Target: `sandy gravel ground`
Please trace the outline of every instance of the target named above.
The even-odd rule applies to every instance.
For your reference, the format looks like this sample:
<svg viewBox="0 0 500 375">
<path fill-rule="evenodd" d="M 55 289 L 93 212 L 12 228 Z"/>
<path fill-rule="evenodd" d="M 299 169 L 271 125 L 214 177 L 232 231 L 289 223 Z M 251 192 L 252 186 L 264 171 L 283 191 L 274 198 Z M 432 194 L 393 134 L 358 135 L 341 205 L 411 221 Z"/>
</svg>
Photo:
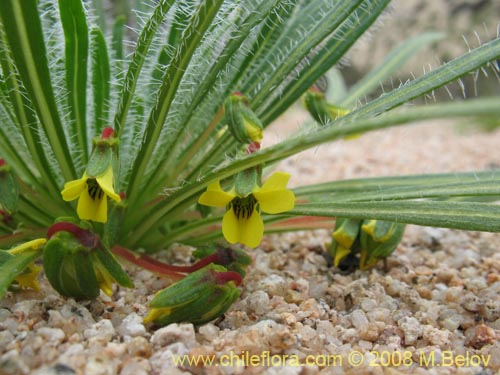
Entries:
<svg viewBox="0 0 500 375">
<path fill-rule="evenodd" d="M 500 235 L 494 234 L 409 226 L 400 246 L 389 260 L 389 268 L 386 272 L 381 265 L 372 270 L 343 275 L 328 266 L 323 253 L 328 237 L 327 231 L 301 232 L 267 236 L 258 249 L 250 251 L 253 261 L 241 290 L 241 299 L 232 306 L 223 319 L 198 327 L 187 324 L 175 324 L 155 330 L 141 322 L 147 311 L 147 304 L 154 292 L 167 285 L 169 281 L 129 265 L 125 267 L 133 277 L 137 287 L 134 291 L 117 287 L 111 299 L 103 295 L 95 301 L 76 302 L 59 297 L 41 277 L 41 292 L 25 291 L 8 295 L 0 304 L 0 374 L 170 374 L 383 374 L 497 374 L 500 369 Z M 282 163 L 278 169 L 292 173 L 291 185 L 338 179 L 384 175 L 485 169 L 500 165 L 500 132 L 484 133 L 467 130 L 458 131 L 447 123 L 429 123 L 367 134 L 354 141 L 343 141 L 311 150 Z M 178 246 L 175 252 L 160 254 L 161 258 L 173 262 L 190 262 L 190 248 Z M 273 128 L 266 134 L 269 141 L 286 136 L 286 130 Z M 175 361 L 185 355 L 199 360 L 198 365 L 176 365 Z M 299 123 L 295 113 L 281 119 L 289 130 Z M 200 357 L 214 362 L 204 366 Z"/>
</svg>

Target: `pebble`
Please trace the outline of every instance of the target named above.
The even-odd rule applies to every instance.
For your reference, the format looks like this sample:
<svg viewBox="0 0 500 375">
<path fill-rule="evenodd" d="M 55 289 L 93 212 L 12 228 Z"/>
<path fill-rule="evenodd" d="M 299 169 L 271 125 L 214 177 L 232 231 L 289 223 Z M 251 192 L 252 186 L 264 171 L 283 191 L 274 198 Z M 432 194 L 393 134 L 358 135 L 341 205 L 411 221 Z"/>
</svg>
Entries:
<svg viewBox="0 0 500 375">
<path fill-rule="evenodd" d="M 188 323 L 180 324 L 175 323 L 168 326 L 161 328 L 154 332 L 151 338 L 151 344 L 156 348 L 160 348 L 165 347 L 173 343 L 180 342 L 184 343 L 189 347 L 194 345 L 196 341 L 195 333 L 193 325 Z"/>
<path fill-rule="evenodd" d="M 41 328 L 37 330 L 37 334 L 41 336 L 46 341 L 55 346 L 59 345 L 65 338 L 65 334 L 64 331 L 58 328 L 42 327 Z"/>
<path fill-rule="evenodd" d="M 404 339 L 405 345 L 414 345 L 422 334 L 423 333 L 423 329 L 421 325 L 417 319 L 412 317 L 404 317 L 397 321 L 398 325 L 404 333 Z"/>
<path fill-rule="evenodd" d="M 124 318 L 122 323 L 117 329 L 118 333 L 123 336 L 130 336 L 132 337 L 145 335 L 146 329 L 143 323 L 143 318 L 136 313 L 132 313 Z"/>
<path fill-rule="evenodd" d="M 115 330 L 111 321 L 107 319 L 102 319 L 93 325 L 91 328 L 84 330 L 84 337 L 89 340 L 91 339 L 98 342 L 102 343 L 106 343 L 112 340 L 113 336 L 116 334 Z"/>
</svg>

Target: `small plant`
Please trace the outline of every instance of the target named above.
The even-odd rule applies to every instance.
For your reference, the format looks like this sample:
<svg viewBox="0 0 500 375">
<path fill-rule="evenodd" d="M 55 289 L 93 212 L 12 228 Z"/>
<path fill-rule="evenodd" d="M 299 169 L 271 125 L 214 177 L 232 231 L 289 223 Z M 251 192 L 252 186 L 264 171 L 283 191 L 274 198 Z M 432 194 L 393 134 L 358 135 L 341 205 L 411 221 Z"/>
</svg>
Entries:
<svg viewBox="0 0 500 375">
<path fill-rule="evenodd" d="M 178 281 L 155 296 L 146 320 L 161 325 L 184 320 L 200 324 L 222 315 L 239 296 L 238 289 L 250 260 L 242 249 L 224 243 L 258 246 L 264 233 L 327 227 L 336 219 L 331 251 L 336 266 L 369 268 L 392 253 L 402 238 L 405 223 L 482 231 L 500 231 L 500 207 L 492 203 L 500 196 L 499 172 L 491 171 L 336 181 L 290 189 L 286 186 L 290 176 L 282 172 L 263 173 L 264 168 L 306 149 L 365 132 L 435 118 L 479 118 L 489 121 L 500 116 L 499 98 L 474 99 L 448 104 L 401 106 L 471 72 L 487 68 L 497 75 L 500 39 L 494 39 L 428 73 L 364 104 L 361 100 L 423 46 L 442 36 L 430 33 L 413 38 L 391 52 L 385 61 L 346 92 L 337 92 L 335 103 L 315 83 L 332 69 L 383 12 L 390 0 L 325 1 L 269 0 L 167 0 L 137 2 L 136 29 L 127 29 L 121 15 L 110 22 L 97 1 L 65 0 L 1 0 L 0 5 L 0 249 L 0 297 L 9 289 L 24 287 L 36 288 L 39 259 L 52 286 L 62 295 L 81 299 L 96 298 L 102 291 L 111 296 L 114 284 L 133 288 L 133 283 L 117 261 L 122 258 Z M 271 147 L 260 148 L 268 125 L 301 98 L 318 124 Z M 160 263 L 149 255 L 176 242 L 199 247 L 193 254 L 199 259 L 194 265 L 174 266 Z M 311 216 L 332 219 L 312 221 Z"/>
</svg>

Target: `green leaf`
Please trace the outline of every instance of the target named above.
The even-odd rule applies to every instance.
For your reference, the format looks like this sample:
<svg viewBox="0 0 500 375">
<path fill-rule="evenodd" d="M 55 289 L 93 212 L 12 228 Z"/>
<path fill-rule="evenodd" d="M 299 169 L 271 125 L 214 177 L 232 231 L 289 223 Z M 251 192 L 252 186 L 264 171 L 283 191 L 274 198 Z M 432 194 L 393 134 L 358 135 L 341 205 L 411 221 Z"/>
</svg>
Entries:
<svg viewBox="0 0 500 375">
<path fill-rule="evenodd" d="M 165 73 L 162 84 L 158 92 L 157 98 L 149 117 L 141 144 L 142 144 L 130 174 L 130 178 L 127 195 L 132 201 L 136 199 L 139 192 L 139 188 L 143 181 L 147 166 L 159 139 L 160 134 L 182 78 L 187 67 L 204 34 L 211 25 L 219 9 L 224 0 L 214 0 L 209 2 L 201 2 L 198 8 L 193 14 L 188 26 L 183 34 L 183 38 L 177 49 L 171 62 Z"/>
<path fill-rule="evenodd" d="M 489 62 L 500 58 L 500 38 L 497 38 L 474 49 L 435 69 L 422 76 L 407 83 L 401 87 L 383 95 L 354 111 L 345 117 L 351 116 L 355 117 L 360 116 L 371 116 L 388 110 L 410 101 L 429 92 L 445 85 L 461 77 L 470 72 L 475 71 Z"/>
<path fill-rule="evenodd" d="M 337 104 L 342 107 L 349 108 L 354 106 L 357 100 L 370 94 L 379 84 L 387 79 L 393 74 L 411 58 L 415 56 L 422 48 L 444 37 L 443 33 L 431 32 L 427 32 L 416 36 L 405 41 L 393 49 L 381 63 L 349 89 L 347 95 Z"/>
<path fill-rule="evenodd" d="M 134 284 L 133 282 L 112 254 L 106 248 L 102 247 L 102 248 L 96 250 L 97 257 L 105 268 L 119 285 L 129 288 L 133 288 Z"/>
<path fill-rule="evenodd" d="M 13 255 L 4 250 L 0 250 L 0 299 L 3 298 L 8 288 L 18 275 L 22 273 L 27 266 L 43 254 L 40 250 L 27 250 L 15 255 Z"/>
<path fill-rule="evenodd" d="M 65 133 L 58 112 L 50 75 L 42 29 L 36 0 L 2 0 L 0 4 L 0 15 L 7 40 L 20 76 L 32 102 L 61 170 L 64 179 L 71 180 L 77 178 L 71 159 Z"/>
<path fill-rule="evenodd" d="M 108 51 L 102 30 L 94 27 L 91 31 L 92 61 L 92 82 L 94 105 L 94 134 L 101 134 L 103 128 L 109 125 L 109 121 L 110 82 L 110 67 Z"/>
<path fill-rule="evenodd" d="M 66 79 L 67 90 L 69 94 L 68 99 L 72 123 L 71 124 L 71 134 L 75 134 L 80 153 L 82 152 L 83 163 L 87 162 L 89 151 L 89 144 L 87 140 L 86 112 L 87 102 L 86 96 L 87 82 L 87 71 L 88 51 L 89 45 L 88 38 L 88 29 L 85 12 L 81 0 L 59 0 L 59 11 L 65 38 L 65 57 Z"/>
<path fill-rule="evenodd" d="M 189 105 L 184 111 L 185 115 L 176 131 L 169 135 L 170 139 L 166 148 L 166 154 L 162 157 L 163 162 L 159 164 L 152 176 L 155 184 L 161 187 L 163 181 L 159 180 L 158 177 L 163 175 L 158 171 L 165 170 L 179 147 L 180 140 L 189 133 L 192 137 L 194 129 L 190 126 L 190 122 L 195 115 L 197 109 L 213 88 L 222 71 L 228 68 L 228 64 L 234 56 L 239 50 L 251 31 L 267 16 L 276 5 L 277 0 L 260 2 L 254 9 L 247 9 L 245 14 L 234 21 L 234 30 L 228 39 L 227 43 L 221 51 L 215 61 L 204 75 L 202 82 L 198 85 L 196 92 Z M 179 174 L 185 166 L 191 159 L 194 151 L 198 151 L 202 147 L 204 142 L 209 133 L 218 122 L 214 122 L 212 127 L 206 127 L 205 131 L 199 135 L 199 141 L 195 143 L 195 146 L 190 146 L 187 151 L 182 156 L 175 169 L 164 184 L 167 185 L 172 181 L 178 178 Z"/>
<path fill-rule="evenodd" d="M 422 201 L 383 201 L 379 202 L 323 202 L 319 204 L 303 204 L 286 213 L 294 215 L 323 216 L 358 219 L 374 219 L 411 224 L 469 230 L 500 232 L 500 206 L 483 203 L 470 202 Z"/>
<path fill-rule="evenodd" d="M 259 107 L 257 113 L 261 115 L 261 120 L 265 125 L 269 124 L 301 97 L 304 92 L 336 63 L 338 62 L 358 39 L 375 21 L 386 7 L 390 0 L 373 0 L 363 2 L 356 11 L 351 14 L 327 39 L 312 56 L 308 56 L 307 60 L 301 68 L 297 79 L 292 79 L 287 81 L 280 91 L 281 95 L 278 95 L 269 102 L 269 93 L 260 90 L 260 100 L 252 104 Z"/>
<path fill-rule="evenodd" d="M 24 159 L 21 151 L 24 147 L 15 147 L 12 141 L 12 137 L 3 132 L 9 125 L 4 123 L 0 131 L 4 139 L 1 149 L 5 152 L 9 149 L 9 162 L 13 164 L 18 174 L 23 177 L 33 185 L 39 187 L 39 192 L 43 194 L 44 190 L 48 190 L 53 199 L 60 196 L 56 178 L 52 175 L 53 171 L 45 154 L 40 136 L 40 126 L 35 115 L 35 111 L 26 91 L 24 87 L 20 84 L 21 80 L 12 59 L 3 30 L 2 29 L 0 41 L 0 62 L 3 72 L 10 72 L 3 77 L 3 82 L 8 93 L 13 113 L 11 120 L 23 137 L 26 144 L 26 148 L 30 155 L 29 159 L 33 162 L 35 168 L 40 175 L 38 176 L 31 170 L 28 158 Z"/>
<path fill-rule="evenodd" d="M 335 194 L 325 192 L 318 197 L 312 198 L 315 200 L 324 200 L 350 202 L 388 200 L 419 199 L 420 198 L 439 198 L 462 197 L 474 197 L 485 196 L 500 197 L 500 176 L 488 179 L 480 179 L 473 181 L 463 181 L 452 183 L 448 183 L 434 184 L 430 182 L 417 185 L 409 185 L 390 188 L 383 188 L 379 186 L 378 189 L 358 192 L 350 192 Z"/>
<path fill-rule="evenodd" d="M 125 124 L 127 116 L 133 97 L 138 78 L 148 52 L 149 48 L 157 30 L 174 1 L 175 0 L 161 0 L 156 7 L 151 17 L 143 28 L 138 40 L 137 45 L 135 49 L 121 90 L 119 102 L 114 120 L 114 127 L 117 134 L 117 138 L 120 138 Z M 118 21 L 114 30 L 120 30 L 120 33 L 115 33 L 115 44 L 120 47 L 115 49 L 120 55 L 121 49 L 122 38 L 120 23 Z"/>
<path fill-rule="evenodd" d="M 296 196 L 308 196 L 339 193 L 350 193 L 383 190 L 394 188 L 411 186 L 416 189 L 424 185 L 430 185 L 447 184 L 462 183 L 478 181 L 495 180 L 500 178 L 500 172 L 496 170 L 450 173 L 425 174 L 415 175 L 394 176 L 384 177 L 362 178 L 346 180 L 340 180 L 317 184 L 303 186 L 293 189 Z"/>
</svg>

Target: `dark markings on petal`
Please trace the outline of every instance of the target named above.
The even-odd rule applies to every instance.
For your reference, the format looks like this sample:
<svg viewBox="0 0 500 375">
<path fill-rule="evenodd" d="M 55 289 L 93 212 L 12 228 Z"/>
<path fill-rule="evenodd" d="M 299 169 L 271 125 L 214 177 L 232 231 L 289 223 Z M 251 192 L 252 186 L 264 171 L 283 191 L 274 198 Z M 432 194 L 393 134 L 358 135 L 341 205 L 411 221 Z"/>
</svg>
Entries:
<svg viewBox="0 0 500 375">
<path fill-rule="evenodd" d="M 93 200 L 99 199 L 99 200 L 103 198 L 104 193 L 103 191 L 95 179 L 87 179 L 87 187 L 89 195 Z"/>
<path fill-rule="evenodd" d="M 254 210 L 255 204 L 258 202 L 252 193 L 248 196 L 243 198 L 238 197 L 234 198 L 232 202 L 231 201 L 233 212 L 234 210 L 235 216 L 239 219 L 249 219 L 252 214 Z"/>
</svg>

